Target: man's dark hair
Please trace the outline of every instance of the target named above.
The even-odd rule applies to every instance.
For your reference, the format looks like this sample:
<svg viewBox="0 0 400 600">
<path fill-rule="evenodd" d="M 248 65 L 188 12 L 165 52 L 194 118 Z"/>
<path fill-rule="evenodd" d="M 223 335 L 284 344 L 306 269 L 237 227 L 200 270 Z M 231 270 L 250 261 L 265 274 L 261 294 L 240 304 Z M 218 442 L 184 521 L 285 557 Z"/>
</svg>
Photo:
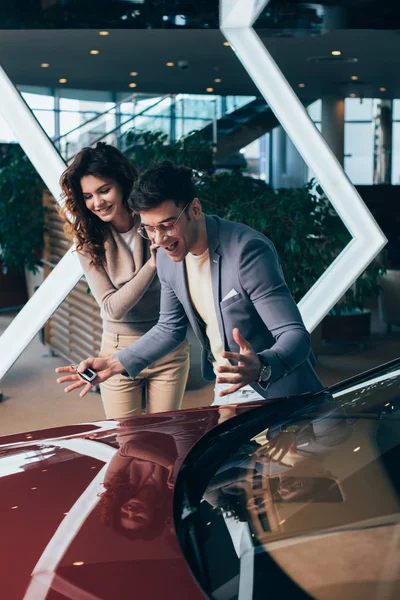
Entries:
<svg viewBox="0 0 400 600">
<path fill-rule="evenodd" d="M 192 169 L 182 166 L 177 166 L 168 160 L 155 164 L 143 173 L 135 183 L 129 201 L 130 208 L 134 212 L 144 212 L 157 207 L 166 201 L 173 200 L 176 205 L 183 208 L 197 196 L 197 192 L 193 179 Z"/>
</svg>

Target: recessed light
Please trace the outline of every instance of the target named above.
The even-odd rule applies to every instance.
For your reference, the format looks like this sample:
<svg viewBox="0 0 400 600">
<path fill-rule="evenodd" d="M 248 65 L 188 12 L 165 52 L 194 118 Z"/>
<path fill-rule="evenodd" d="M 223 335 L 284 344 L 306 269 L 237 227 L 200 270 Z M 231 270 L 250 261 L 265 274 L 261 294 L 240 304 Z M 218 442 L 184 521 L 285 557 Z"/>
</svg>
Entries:
<svg viewBox="0 0 400 600">
<path fill-rule="evenodd" d="M 360 450 L 360 446 L 359 446 L 355 448 L 354 447 L 353 452 L 358 452 Z"/>
<path fill-rule="evenodd" d="M 137 84 L 133 82 L 131 83 L 129 83 L 129 87 L 132 88 L 138 87 L 137 86 Z"/>
<path fill-rule="evenodd" d="M 67 83 L 67 79 L 65 78 L 61 78 L 57 81 L 62 84 Z"/>
<path fill-rule="evenodd" d="M 215 88 L 210 87 L 206 88 L 206 91 L 210 93 L 211 93 L 215 90 L 213 89 Z"/>
<path fill-rule="evenodd" d="M 358 76 L 354 75 L 352 77 L 351 75 L 351 80 L 356 81 L 358 80 Z"/>
<path fill-rule="evenodd" d="M 175 63 L 171 61 L 167 61 L 169 62 L 166 62 L 166 66 L 169 67 L 174 67 Z"/>
<path fill-rule="evenodd" d="M 222 45 L 229 47 L 230 45 L 231 44 L 227 41 L 226 41 L 222 43 L 224 44 Z"/>
<path fill-rule="evenodd" d="M 220 78 L 215 78 L 214 81 L 216 83 L 221 83 L 222 81 L 222 79 Z"/>
<path fill-rule="evenodd" d="M 339 50 L 334 50 L 330 53 L 334 56 L 339 56 L 341 55 L 341 51 Z"/>
<path fill-rule="evenodd" d="M 107 36 L 109 35 L 109 31 L 99 31 L 99 35 L 102 36 Z"/>
<path fill-rule="evenodd" d="M 381 92 L 385 92 L 388 90 L 384 87 L 380 87 L 379 90 Z"/>
<path fill-rule="evenodd" d="M 348 95 L 352 98 L 356 98 L 357 96 L 357 94 L 355 93 L 351 93 Z"/>
<path fill-rule="evenodd" d="M 49 63 L 41 63 L 41 65 L 39 65 L 43 68 L 47 68 L 51 66 L 50 65 Z"/>
<path fill-rule="evenodd" d="M 300 88 L 304 88 L 305 86 L 305 84 L 303 83 L 299 83 L 298 86 Z"/>
<path fill-rule="evenodd" d="M 130 76 L 134 77 L 138 75 L 138 72 L 132 71 L 131 73 L 130 71 Z"/>
<path fill-rule="evenodd" d="M 93 49 L 91 51 L 90 49 L 90 54 L 93 55 L 97 55 L 99 54 L 99 50 Z"/>
</svg>

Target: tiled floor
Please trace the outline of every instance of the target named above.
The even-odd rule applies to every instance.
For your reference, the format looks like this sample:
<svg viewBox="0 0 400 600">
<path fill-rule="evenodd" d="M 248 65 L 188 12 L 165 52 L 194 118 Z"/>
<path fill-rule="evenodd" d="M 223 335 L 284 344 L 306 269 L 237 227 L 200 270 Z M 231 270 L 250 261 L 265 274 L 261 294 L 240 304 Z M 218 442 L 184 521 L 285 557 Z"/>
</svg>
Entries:
<svg viewBox="0 0 400 600">
<path fill-rule="evenodd" d="M 50 355 L 48 350 L 36 337 L 0 383 L 4 400 L 0 404 L 0 435 L 80 422 L 104 419 L 100 396 L 96 393 L 88 394 L 84 399 L 80 399 L 77 393 L 65 394 L 62 387 L 56 383 L 55 367 L 66 364 L 65 360 Z M 319 363 L 317 367 L 318 374 L 326 386 L 388 361 L 400 356 L 400 330 L 389 336 L 384 333 L 383 327 L 375 317 L 371 338 L 362 352 L 357 345 L 341 346 L 324 346 L 322 351 L 318 356 Z M 188 386 L 184 400 L 184 407 L 206 406 L 212 402 L 212 384 L 205 383 L 201 378 L 199 366 L 200 359 L 198 345 L 195 339 L 190 339 L 192 346 L 192 366 Z M 0 333 L 7 327 L 13 316 L 2 314 L 0 318 Z"/>
</svg>

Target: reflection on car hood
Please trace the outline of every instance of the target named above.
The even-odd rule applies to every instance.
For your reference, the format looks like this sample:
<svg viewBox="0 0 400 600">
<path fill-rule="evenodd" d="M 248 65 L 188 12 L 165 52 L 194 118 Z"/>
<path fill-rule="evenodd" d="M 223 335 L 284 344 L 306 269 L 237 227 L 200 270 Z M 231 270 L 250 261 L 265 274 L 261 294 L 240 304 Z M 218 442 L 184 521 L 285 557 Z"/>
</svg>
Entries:
<svg viewBox="0 0 400 600">
<path fill-rule="evenodd" d="M 0 438 L 0 497 L 2 517 L 3 559 L 0 563 L 1 597 L 8 600 L 52 598 L 53 594 L 73 598 L 82 596 L 76 590 L 85 590 L 89 598 L 113 599 L 138 598 L 142 600 L 160 598 L 168 588 L 170 597 L 199 599 L 204 597 L 191 575 L 177 543 L 172 520 L 172 489 L 177 472 L 190 449 L 203 435 L 217 424 L 219 413 L 215 408 L 139 417 L 122 422 L 109 421 L 21 434 Z M 137 515 L 128 500 L 141 498 L 140 509 Z M 127 518 L 121 519 L 121 505 L 126 507 Z"/>
</svg>

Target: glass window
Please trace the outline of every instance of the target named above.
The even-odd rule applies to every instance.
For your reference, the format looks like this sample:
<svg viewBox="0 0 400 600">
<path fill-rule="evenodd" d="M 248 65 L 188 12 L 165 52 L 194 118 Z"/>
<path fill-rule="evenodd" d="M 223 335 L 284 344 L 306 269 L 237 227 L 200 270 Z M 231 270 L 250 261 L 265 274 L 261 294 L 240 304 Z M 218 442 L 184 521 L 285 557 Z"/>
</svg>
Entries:
<svg viewBox="0 0 400 600">
<path fill-rule="evenodd" d="M 31 109 L 45 109 L 54 110 L 54 96 L 50 95 L 45 95 L 33 93 L 22 92 L 21 94 L 24 99 L 27 103 Z"/>
<path fill-rule="evenodd" d="M 373 126 L 372 122 L 366 123 L 347 123 L 345 125 L 345 159 L 344 164 L 346 173 L 354 185 L 357 184 L 371 185 L 373 182 Z"/>
<path fill-rule="evenodd" d="M 393 130 L 392 153 L 392 185 L 400 185 L 400 122 L 393 124 Z"/>
<path fill-rule="evenodd" d="M 314 122 L 320 122 L 321 120 L 322 102 L 321 100 L 317 100 L 311 104 L 307 107 L 307 111 L 309 115 Z"/>
<path fill-rule="evenodd" d="M 373 98 L 366 98 L 362 99 L 356 98 L 345 98 L 345 121 L 371 121 L 373 114 Z"/>
</svg>

